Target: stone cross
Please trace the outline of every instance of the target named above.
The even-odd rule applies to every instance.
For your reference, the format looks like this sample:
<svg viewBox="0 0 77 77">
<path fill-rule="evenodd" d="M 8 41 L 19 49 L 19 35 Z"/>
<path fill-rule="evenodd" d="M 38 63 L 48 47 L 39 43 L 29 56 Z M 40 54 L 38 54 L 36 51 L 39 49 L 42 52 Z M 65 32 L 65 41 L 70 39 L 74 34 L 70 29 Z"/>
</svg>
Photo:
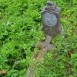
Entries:
<svg viewBox="0 0 77 77">
<path fill-rule="evenodd" d="M 50 44 L 51 38 L 52 38 L 58 34 L 59 34 L 61 29 L 60 24 L 60 8 L 56 6 L 56 4 L 50 1 L 48 1 L 46 5 L 43 9 L 41 13 L 42 19 L 43 28 L 42 29 L 45 35 L 45 40 L 43 44 L 43 48 L 48 49 L 46 50 L 51 49 L 52 45 Z"/>
</svg>

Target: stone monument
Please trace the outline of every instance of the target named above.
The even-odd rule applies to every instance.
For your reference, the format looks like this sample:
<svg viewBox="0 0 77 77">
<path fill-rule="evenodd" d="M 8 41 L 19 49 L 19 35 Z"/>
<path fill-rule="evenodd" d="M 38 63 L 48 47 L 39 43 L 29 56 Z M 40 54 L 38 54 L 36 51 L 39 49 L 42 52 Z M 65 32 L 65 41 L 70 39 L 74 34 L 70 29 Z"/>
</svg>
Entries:
<svg viewBox="0 0 77 77">
<path fill-rule="evenodd" d="M 48 1 L 46 5 L 43 9 L 41 13 L 41 17 L 42 17 L 42 24 L 43 24 L 43 27 L 42 29 L 45 35 L 45 41 L 43 45 L 44 48 L 46 47 L 46 48 L 49 48 L 50 49 L 51 45 L 50 45 L 51 38 L 53 38 L 55 36 L 60 33 L 61 27 L 60 27 L 60 8 L 56 6 L 56 4 L 51 1 Z M 49 45 L 49 46 L 48 45 Z M 48 46 L 48 47 L 47 46 Z"/>
<path fill-rule="evenodd" d="M 43 26 L 42 30 L 44 31 L 46 37 L 47 35 L 53 37 L 57 35 L 60 31 L 60 8 L 56 6 L 56 4 L 52 2 L 48 1 L 46 5 L 43 9 L 41 13 Z"/>
</svg>

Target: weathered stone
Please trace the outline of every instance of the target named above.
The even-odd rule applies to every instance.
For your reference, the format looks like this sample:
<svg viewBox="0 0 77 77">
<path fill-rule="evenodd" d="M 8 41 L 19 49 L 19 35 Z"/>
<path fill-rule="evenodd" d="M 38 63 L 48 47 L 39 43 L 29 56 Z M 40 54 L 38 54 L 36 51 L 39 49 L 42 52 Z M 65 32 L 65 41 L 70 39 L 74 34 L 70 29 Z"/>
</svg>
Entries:
<svg viewBox="0 0 77 77">
<path fill-rule="evenodd" d="M 59 32 L 60 34 L 60 8 L 55 5 L 55 3 L 48 1 L 46 5 L 43 9 L 41 13 L 42 17 L 43 28 L 42 29 L 47 37 L 47 35 L 53 37 L 57 35 Z"/>
</svg>

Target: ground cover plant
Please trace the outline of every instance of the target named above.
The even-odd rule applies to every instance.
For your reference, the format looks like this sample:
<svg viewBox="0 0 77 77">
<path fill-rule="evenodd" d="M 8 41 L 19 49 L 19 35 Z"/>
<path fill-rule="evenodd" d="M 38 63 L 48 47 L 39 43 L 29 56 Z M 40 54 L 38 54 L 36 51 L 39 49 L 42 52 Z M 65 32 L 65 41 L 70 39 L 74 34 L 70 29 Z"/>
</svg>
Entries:
<svg viewBox="0 0 77 77">
<path fill-rule="evenodd" d="M 0 0 L 0 77 L 26 77 L 26 72 L 29 65 L 29 62 L 34 51 L 36 51 L 35 44 L 38 42 L 36 41 L 42 40 L 44 39 L 44 35 L 41 30 L 42 26 L 41 20 L 41 16 L 40 14 L 42 9 L 45 5 L 47 1 L 48 0 Z M 56 47 L 55 51 L 49 52 L 46 54 L 45 54 L 44 58 L 45 58 L 43 62 L 39 64 L 36 71 L 37 77 L 77 77 L 77 13 L 76 15 L 77 9 L 77 0 L 51 0 L 54 1 L 60 8 L 61 6 L 61 21 L 62 29 L 65 31 L 63 32 L 57 36 L 51 41 Z M 69 69 L 72 70 L 72 74 L 68 76 L 68 71 Z M 2 73 L 6 73 L 7 74 L 2 74 Z"/>
</svg>

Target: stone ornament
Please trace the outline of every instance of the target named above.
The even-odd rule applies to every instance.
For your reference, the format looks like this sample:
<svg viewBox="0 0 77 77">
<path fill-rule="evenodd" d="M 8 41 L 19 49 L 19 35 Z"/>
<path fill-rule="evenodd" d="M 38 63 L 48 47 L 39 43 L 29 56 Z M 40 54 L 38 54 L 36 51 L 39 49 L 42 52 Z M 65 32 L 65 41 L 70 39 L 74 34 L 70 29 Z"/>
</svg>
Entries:
<svg viewBox="0 0 77 77">
<path fill-rule="evenodd" d="M 52 2 L 48 1 L 46 5 L 43 9 L 41 13 L 43 26 L 42 30 L 43 30 L 46 36 L 49 35 L 47 36 L 52 36 L 53 37 L 57 35 L 60 31 L 60 8 L 56 6 L 56 4 Z"/>
<path fill-rule="evenodd" d="M 52 27 L 56 25 L 57 23 L 57 18 L 53 13 L 49 12 L 45 12 L 44 14 L 43 12 L 43 19 L 42 19 L 44 23 L 44 25 L 46 25 Z"/>
</svg>

